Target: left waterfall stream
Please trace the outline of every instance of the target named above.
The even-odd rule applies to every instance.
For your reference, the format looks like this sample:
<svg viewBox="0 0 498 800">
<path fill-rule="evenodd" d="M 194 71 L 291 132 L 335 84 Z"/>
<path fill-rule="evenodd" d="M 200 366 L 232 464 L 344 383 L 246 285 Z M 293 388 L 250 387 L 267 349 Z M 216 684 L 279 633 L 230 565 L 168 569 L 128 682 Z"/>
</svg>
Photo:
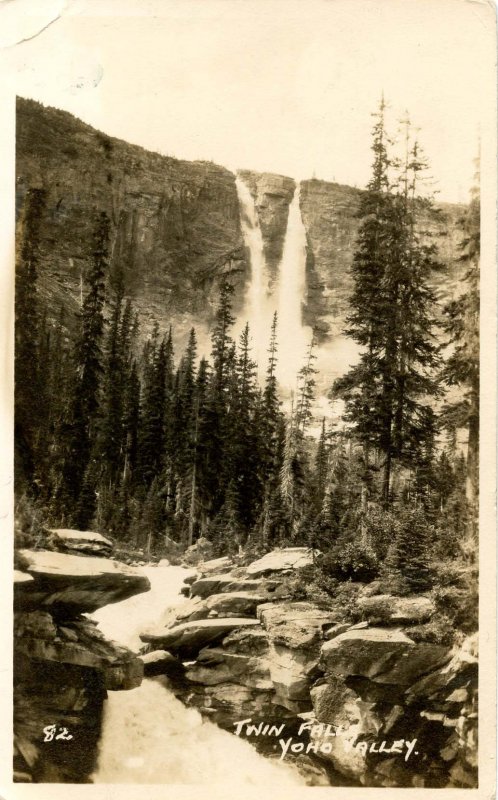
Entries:
<svg viewBox="0 0 498 800">
<path fill-rule="evenodd" d="M 109 691 L 105 706 L 97 767 L 92 777 L 93 783 L 181 784 L 234 785 L 234 773 L 238 784 L 282 787 L 304 785 L 304 780 L 293 766 L 270 761 L 256 752 L 249 743 L 219 728 L 208 720 L 204 720 L 197 710 L 185 707 L 163 684 L 160 678 L 144 678 L 140 687 L 127 691 Z M 189 570 L 173 566 L 141 567 L 151 582 L 151 590 L 122 602 L 107 606 L 91 615 L 107 638 L 138 652 L 141 644 L 139 634 L 158 624 L 168 608 L 183 601 L 180 588 Z"/>
</svg>

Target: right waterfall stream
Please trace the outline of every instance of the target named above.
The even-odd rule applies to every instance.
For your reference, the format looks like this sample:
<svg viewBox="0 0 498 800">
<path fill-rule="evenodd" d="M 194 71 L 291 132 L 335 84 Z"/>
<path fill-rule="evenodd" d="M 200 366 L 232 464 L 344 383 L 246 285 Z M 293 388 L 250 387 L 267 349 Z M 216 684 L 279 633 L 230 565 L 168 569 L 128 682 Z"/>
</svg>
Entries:
<svg viewBox="0 0 498 800">
<path fill-rule="evenodd" d="M 287 226 L 282 256 L 279 266 L 278 276 L 274 292 L 270 290 L 262 238 L 255 201 L 247 185 L 239 176 L 236 181 L 241 217 L 241 226 L 245 244 L 250 254 L 251 270 L 241 321 L 249 323 L 253 347 L 253 356 L 260 366 L 260 378 L 264 375 L 271 326 L 275 310 L 278 316 L 277 338 L 278 342 L 277 376 L 282 389 L 287 392 L 295 388 L 297 371 L 303 364 L 311 339 L 311 329 L 304 325 L 302 319 L 302 308 L 306 290 L 306 233 L 301 214 L 300 199 L 300 185 L 297 184 L 289 208 Z"/>
</svg>

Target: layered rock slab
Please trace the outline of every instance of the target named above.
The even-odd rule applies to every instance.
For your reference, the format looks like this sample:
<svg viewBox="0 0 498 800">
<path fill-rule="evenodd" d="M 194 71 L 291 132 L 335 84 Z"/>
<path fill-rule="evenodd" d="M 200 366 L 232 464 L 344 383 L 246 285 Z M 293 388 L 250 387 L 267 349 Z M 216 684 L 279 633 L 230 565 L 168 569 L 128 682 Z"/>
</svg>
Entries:
<svg viewBox="0 0 498 800">
<path fill-rule="evenodd" d="M 289 548 L 276 549 L 266 554 L 261 558 L 253 562 L 246 567 L 246 575 L 252 578 L 274 572 L 298 569 L 312 565 L 316 557 L 321 554 L 317 551 L 313 551 L 305 547 L 293 547 Z"/>
<path fill-rule="evenodd" d="M 17 605 L 24 610 L 35 609 L 51 609 L 58 614 L 73 615 L 83 613 L 90 613 L 108 604 L 119 602 L 137 594 L 148 591 L 150 587 L 149 579 L 131 567 L 109 559 L 74 555 L 49 551 L 20 550 L 18 555 L 23 568 L 34 580 L 20 583 L 16 596 Z"/>
<path fill-rule="evenodd" d="M 69 529 L 51 529 L 49 532 L 48 541 L 49 545 L 54 549 L 62 552 L 85 555 L 92 555 L 106 557 L 111 555 L 114 546 L 112 541 L 101 534 L 96 532 L 84 531 Z"/>
<path fill-rule="evenodd" d="M 143 661 L 129 650 L 105 639 L 92 620 L 80 614 L 150 589 L 148 579 L 128 567 L 100 557 L 65 554 L 60 552 L 23 550 L 16 554 L 19 569 L 15 571 L 14 700 L 14 780 L 20 782 L 87 783 L 95 766 L 98 741 L 101 729 L 103 704 L 108 690 L 132 689 L 140 685 L 144 671 Z M 95 537 L 82 532 L 79 542 Z"/>
<path fill-rule="evenodd" d="M 179 654 L 183 657 L 195 656 L 205 646 L 210 643 L 219 641 L 231 630 L 244 627 L 258 626 L 259 622 L 253 619 L 232 617 L 228 618 L 202 619 L 177 625 L 171 628 L 141 634 L 140 637 L 144 642 L 152 644 L 157 648 L 163 648 L 175 654 Z"/>
<path fill-rule="evenodd" d="M 344 676 L 358 676 L 373 680 L 377 683 L 399 686 L 408 686 L 413 683 L 422 675 L 438 668 L 449 660 L 450 656 L 447 647 L 431 644 L 417 644 L 401 631 L 384 628 L 368 628 L 347 631 L 325 643 L 321 651 L 321 665 L 327 675 Z"/>
</svg>

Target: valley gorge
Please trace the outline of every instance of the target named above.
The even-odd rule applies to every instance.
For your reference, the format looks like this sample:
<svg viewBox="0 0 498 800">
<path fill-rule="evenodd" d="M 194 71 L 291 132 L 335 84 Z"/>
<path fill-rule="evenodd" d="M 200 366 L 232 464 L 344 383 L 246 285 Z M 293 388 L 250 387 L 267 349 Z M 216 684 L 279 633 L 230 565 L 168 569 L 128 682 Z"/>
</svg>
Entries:
<svg viewBox="0 0 498 800">
<path fill-rule="evenodd" d="M 111 221 L 111 277 L 118 268 L 123 272 L 125 289 L 139 315 L 142 336 L 149 334 L 155 319 L 163 332 L 172 324 L 178 346 L 183 347 L 192 324 L 207 336 L 214 315 L 220 282 L 227 279 L 235 286 L 234 313 L 242 311 L 251 274 L 250 258 L 242 234 L 235 173 L 210 162 L 188 162 L 151 152 L 100 133 L 64 111 L 44 107 L 35 101 L 17 98 L 16 198 L 19 210 L 29 188 L 46 188 L 46 208 L 40 224 L 40 292 L 49 302 L 50 313 L 55 317 L 62 306 L 66 311 L 67 325 L 77 309 L 90 258 L 94 214 L 105 210 Z M 312 178 L 301 182 L 299 195 L 301 215 L 306 233 L 306 277 L 302 302 L 302 324 L 313 330 L 319 343 L 340 343 L 352 285 L 349 273 L 358 227 L 357 213 L 361 190 Z M 278 285 L 279 267 L 283 254 L 289 209 L 297 184 L 291 177 L 241 170 L 237 174 L 250 190 L 261 231 L 270 292 Z M 446 272 L 442 286 L 445 297 L 451 296 L 463 272 L 459 259 L 461 205 L 441 204 L 441 223 L 429 223 Z M 329 381 L 341 373 L 347 365 L 340 353 L 335 363 L 325 369 Z"/>
<path fill-rule="evenodd" d="M 381 358 L 359 385 L 366 392 L 356 409 L 371 415 L 351 429 L 351 408 L 339 412 L 330 387 L 356 363 L 359 347 L 348 329 L 354 283 L 350 269 L 359 244 L 361 189 L 336 183 L 176 159 L 102 134 L 69 113 L 17 98 L 16 202 L 18 259 L 16 310 L 16 447 L 25 458 L 16 476 L 15 585 L 15 780 L 27 783 L 208 783 L 227 778 L 225 756 L 241 763 L 240 782 L 279 785 L 471 788 L 477 785 L 477 577 L 465 490 L 467 422 L 439 423 L 442 404 L 465 390 L 461 380 L 443 387 L 437 350 L 446 348 L 442 306 L 460 296 L 468 266 L 462 257 L 464 205 L 439 204 L 439 216 L 422 216 L 423 241 L 436 244 L 438 265 L 417 286 L 409 247 L 400 284 L 408 299 L 399 314 L 399 340 L 405 345 L 406 310 L 411 312 L 414 364 L 422 351 L 413 415 L 399 413 L 399 430 L 406 438 L 391 475 L 384 469 L 394 447 L 377 436 L 373 387 L 390 391 L 383 340 L 376 350 Z M 396 350 L 391 359 L 397 372 L 401 413 L 405 410 L 405 360 Z M 369 300 L 359 310 L 375 319 L 379 270 L 372 269 Z M 437 297 L 432 317 L 417 316 L 417 290 Z M 383 331 L 391 328 L 391 304 L 383 302 Z M 88 749 L 80 761 L 77 745 L 63 735 L 66 729 Z M 63 741 L 63 759 L 54 756 L 56 735 Z M 431 260 L 422 244 L 417 256 Z"/>
</svg>

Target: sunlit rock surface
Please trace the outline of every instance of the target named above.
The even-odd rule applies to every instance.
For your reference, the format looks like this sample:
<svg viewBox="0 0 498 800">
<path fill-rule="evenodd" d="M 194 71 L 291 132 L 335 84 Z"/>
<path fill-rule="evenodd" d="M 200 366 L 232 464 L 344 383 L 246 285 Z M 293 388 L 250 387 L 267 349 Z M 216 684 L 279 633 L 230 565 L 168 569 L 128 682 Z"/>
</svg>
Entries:
<svg viewBox="0 0 498 800">
<path fill-rule="evenodd" d="M 314 558 L 319 555 L 318 551 L 313 552 L 309 548 L 303 547 L 290 547 L 280 549 L 272 550 L 261 558 L 253 562 L 247 566 L 246 571 L 247 575 L 251 577 L 256 577 L 268 573 L 291 569 L 296 569 L 314 564 Z"/>
<path fill-rule="evenodd" d="M 141 634 L 141 639 L 158 647 L 166 649 L 174 653 L 179 653 L 186 657 L 197 654 L 201 648 L 211 642 L 218 641 L 231 630 L 247 626 L 255 626 L 260 624 L 254 619 L 232 617 L 234 618 L 225 618 L 202 619 L 177 625 L 169 629 Z"/>
<path fill-rule="evenodd" d="M 53 609 L 58 614 L 78 614 L 84 612 L 91 612 L 107 604 L 117 602 L 150 589 L 150 583 L 148 579 L 131 567 L 109 559 L 73 555 L 48 551 L 21 550 L 18 554 L 24 569 L 35 580 L 21 585 L 16 596 L 20 607 L 26 609 L 44 608 Z"/>
<path fill-rule="evenodd" d="M 54 549 L 62 552 L 86 555 L 93 555 L 105 557 L 111 555 L 113 548 L 113 542 L 99 533 L 69 529 L 52 529 L 49 531 L 48 544 Z"/>
<path fill-rule="evenodd" d="M 248 575 L 252 565 L 233 568 L 231 572 L 199 579 L 191 584 L 192 598 L 167 623 L 174 628 L 184 614 L 204 613 L 211 598 L 231 597 L 227 589 L 241 588 L 252 579 L 262 582 L 249 593 L 260 591 L 269 574 L 277 584 L 267 601 L 256 606 L 255 615 L 261 625 L 237 629 L 199 650 L 194 662 L 187 665 L 184 685 L 177 690 L 178 697 L 227 730 L 242 718 L 250 717 L 253 723 L 273 721 L 283 724 L 288 735 L 312 750 L 303 754 L 313 763 L 326 764 L 330 784 L 399 787 L 477 786 L 477 650 L 471 640 L 455 653 L 440 644 L 414 641 L 408 633 L 430 618 L 435 611 L 431 599 L 423 596 L 400 597 L 378 594 L 375 585 L 363 587 L 352 610 L 364 620 L 353 624 L 342 620 L 332 595 L 329 607 L 306 601 L 283 600 L 277 585 L 300 569 L 302 554 L 294 551 L 291 563 L 286 552 L 276 550 L 255 563 L 258 574 L 263 561 L 264 574 Z M 298 736 L 295 723 L 308 718 L 309 724 Z M 286 758 L 293 759 L 300 757 L 290 752 Z"/>
</svg>

